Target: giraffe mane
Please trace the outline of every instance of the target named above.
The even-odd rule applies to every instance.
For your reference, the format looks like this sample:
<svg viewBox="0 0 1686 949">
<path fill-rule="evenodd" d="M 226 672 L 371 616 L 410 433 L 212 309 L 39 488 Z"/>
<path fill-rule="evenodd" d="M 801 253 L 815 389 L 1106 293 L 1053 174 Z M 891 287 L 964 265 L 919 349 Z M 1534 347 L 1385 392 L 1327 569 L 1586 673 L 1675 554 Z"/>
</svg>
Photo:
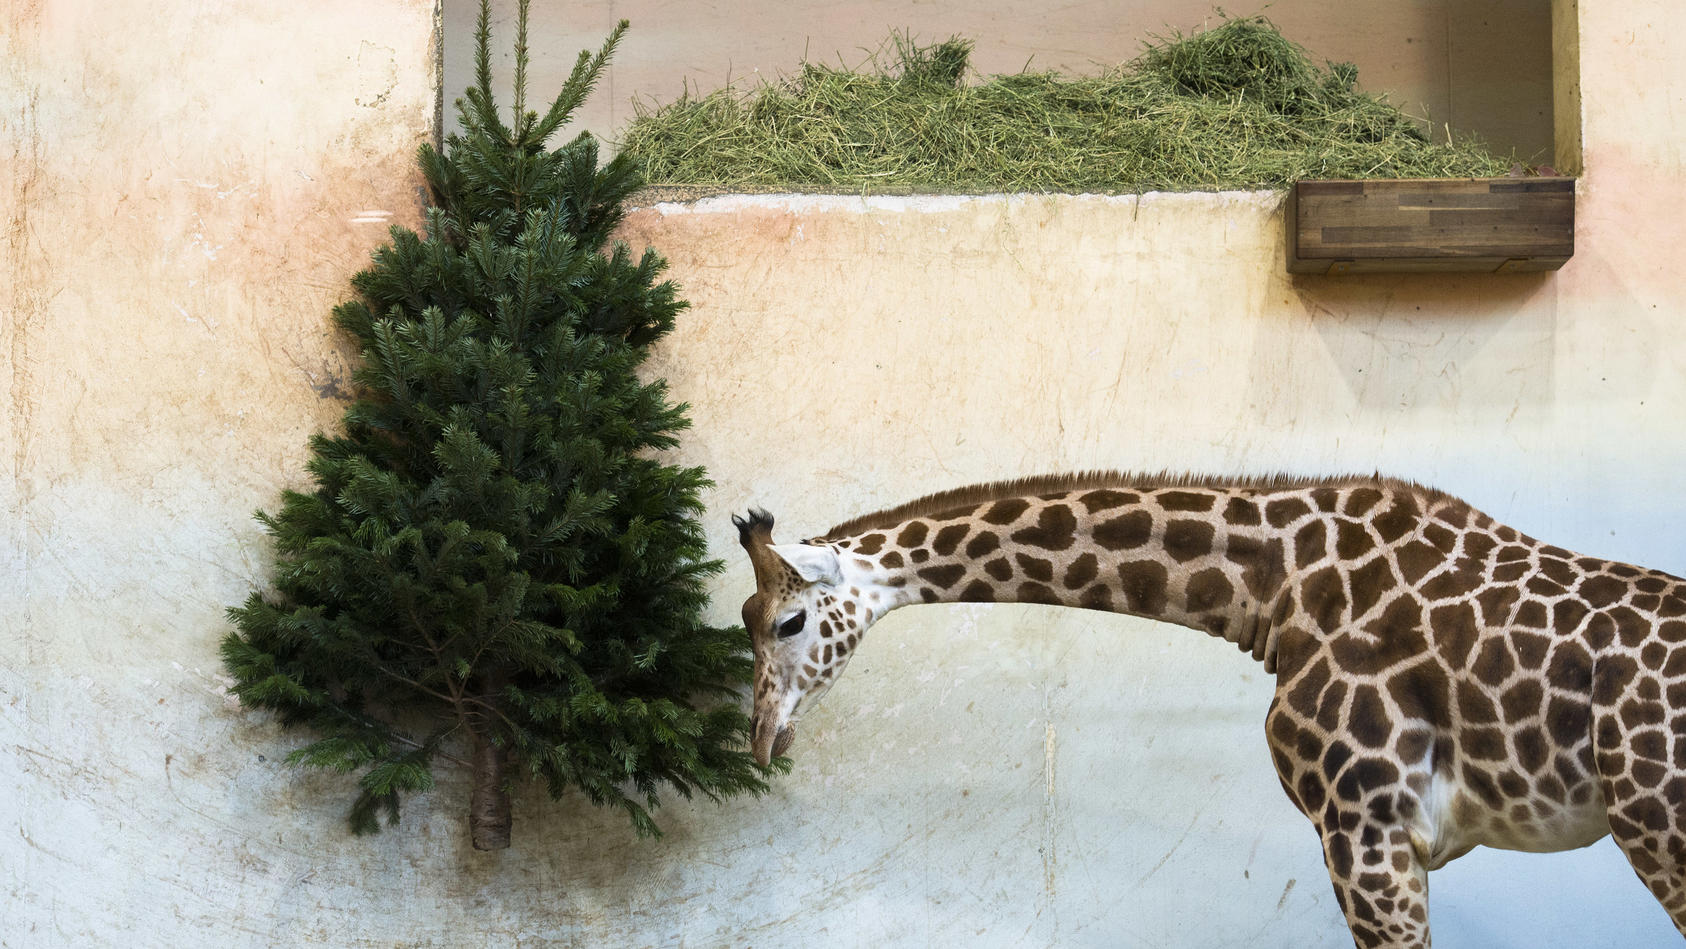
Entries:
<svg viewBox="0 0 1686 949">
<path fill-rule="evenodd" d="M 815 539 L 836 540 L 869 531 L 890 528 L 915 518 L 1012 497 L 1110 487 L 1282 489 L 1294 489 L 1325 485 L 1341 487 L 1364 483 L 1414 493 L 1426 503 L 1450 498 L 1449 494 L 1406 480 L 1376 474 L 1331 476 L 1283 474 L 1221 476 L 1198 473 L 1162 471 L 1156 474 L 1113 470 L 1092 470 L 1069 473 L 1040 475 L 964 486 L 931 494 L 839 523 Z"/>
</svg>

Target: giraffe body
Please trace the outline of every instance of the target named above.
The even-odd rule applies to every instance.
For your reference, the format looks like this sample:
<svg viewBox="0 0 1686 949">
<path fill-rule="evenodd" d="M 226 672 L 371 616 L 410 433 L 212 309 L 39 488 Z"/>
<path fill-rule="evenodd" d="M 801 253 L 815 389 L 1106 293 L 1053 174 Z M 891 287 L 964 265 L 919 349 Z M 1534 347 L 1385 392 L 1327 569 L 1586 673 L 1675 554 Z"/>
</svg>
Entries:
<svg viewBox="0 0 1686 949">
<path fill-rule="evenodd" d="M 757 591 L 743 606 L 756 661 L 752 750 L 762 762 L 789 749 L 797 718 L 831 686 L 869 626 L 892 608 L 933 602 L 1028 602 L 1120 612 L 1178 623 L 1233 642 L 1277 678 L 1265 720 L 1266 736 L 1283 790 L 1319 833 L 1333 886 L 1358 946 L 1427 946 L 1427 873 L 1477 846 L 1540 852 L 1583 847 L 1612 832 L 1642 879 L 1686 934 L 1686 581 L 1655 571 L 1579 555 L 1532 539 L 1441 492 L 1382 478 L 1205 480 L 1096 473 L 967 487 L 857 519 L 801 544 L 774 544 L 769 515 L 735 519 L 756 571 Z"/>
</svg>

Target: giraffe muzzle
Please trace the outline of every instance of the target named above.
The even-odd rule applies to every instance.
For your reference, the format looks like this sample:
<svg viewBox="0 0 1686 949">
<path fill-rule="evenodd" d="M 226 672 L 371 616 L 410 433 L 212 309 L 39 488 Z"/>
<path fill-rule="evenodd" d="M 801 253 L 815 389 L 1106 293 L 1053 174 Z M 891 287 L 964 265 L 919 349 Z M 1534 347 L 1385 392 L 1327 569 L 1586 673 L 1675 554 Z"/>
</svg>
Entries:
<svg viewBox="0 0 1686 949">
<path fill-rule="evenodd" d="M 754 757 L 758 764 L 766 767 L 774 757 L 785 755 L 794 740 L 794 724 L 787 724 L 781 728 L 776 729 L 767 721 L 757 716 L 753 723 L 751 749 Z"/>
</svg>

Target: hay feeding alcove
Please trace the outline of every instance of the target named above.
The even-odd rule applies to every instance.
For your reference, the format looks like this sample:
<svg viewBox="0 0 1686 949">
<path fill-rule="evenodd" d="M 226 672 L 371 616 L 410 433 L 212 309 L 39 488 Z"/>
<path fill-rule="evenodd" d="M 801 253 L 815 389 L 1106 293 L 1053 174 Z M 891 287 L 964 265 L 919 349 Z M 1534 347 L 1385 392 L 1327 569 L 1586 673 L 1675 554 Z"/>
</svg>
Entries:
<svg viewBox="0 0 1686 949">
<path fill-rule="evenodd" d="M 969 70 L 970 42 L 956 37 L 927 47 L 897 35 L 859 70 L 805 62 L 795 75 L 744 92 L 729 87 L 641 111 L 623 134 L 622 148 L 644 160 L 651 182 L 738 190 L 976 193 L 999 192 L 1125 193 L 1285 188 L 1300 179 L 1437 178 L 1503 176 L 1517 159 L 1496 154 L 1472 135 L 1443 136 L 1441 141 L 1384 97 L 1359 90 L 1357 66 L 1317 61 L 1264 18 L 1230 18 L 1204 31 L 1151 38 L 1135 61 L 1087 77 L 1036 71 L 979 78 Z"/>
</svg>

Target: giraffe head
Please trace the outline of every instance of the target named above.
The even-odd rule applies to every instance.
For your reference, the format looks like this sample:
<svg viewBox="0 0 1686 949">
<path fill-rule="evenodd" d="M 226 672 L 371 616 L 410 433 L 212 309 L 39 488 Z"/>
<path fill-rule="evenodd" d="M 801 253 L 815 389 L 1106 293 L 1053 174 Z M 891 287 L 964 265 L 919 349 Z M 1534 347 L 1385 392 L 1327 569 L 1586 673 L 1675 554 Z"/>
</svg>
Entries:
<svg viewBox="0 0 1686 949">
<path fill-rule="evenodd" d="M 870 563 L 861 558 L 840 556 L 838 546 L 819 540 L 781 545 L 772 540 L 773 518 L 764 511 L 752 510 L 747 518 L 732 518 L 755 571 L 757 590 L 743 605 L 743 622 L 751 637 L 754 660 L 754 704 L 751 723 L 751 751 L 763 766 L 789 749 L 799 714 L 812 707 L 839 677 L 862 633 L 883 610 L 884 595 L 873 581 Z"/>
</svg>

